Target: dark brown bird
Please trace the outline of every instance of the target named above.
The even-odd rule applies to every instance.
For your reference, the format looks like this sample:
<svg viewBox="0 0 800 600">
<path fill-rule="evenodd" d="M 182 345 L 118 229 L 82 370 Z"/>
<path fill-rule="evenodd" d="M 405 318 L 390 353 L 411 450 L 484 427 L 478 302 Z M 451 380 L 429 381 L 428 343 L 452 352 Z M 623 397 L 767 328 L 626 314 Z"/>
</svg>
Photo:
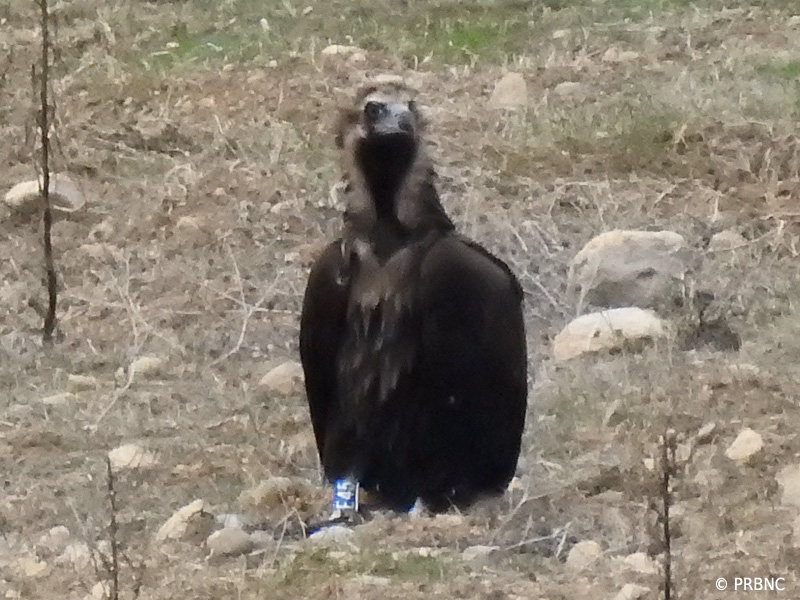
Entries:
<svg viewBox="0 0 800 600">
<path fill-rule="evenodd" d="M 477 244 L 460 236 L 440 203 L 422 137 L 422 122 L 409 89 L 397 83 L 363 89 L 352 107 L 342 112 L 336 140 L 345 157 L 348 184 L 343 236 L 329 245 L 313 266 L 306 289 L 301 320 L 300 349 L 312 422 L 325 477 L 338 488 L 356 490 L 358 485 L 375 493 L 384 506 L 405 511 L 419 499 L 430 510 L 441 511 L 453 506 L 465 507 L 484 494 L 502 493 L 515 472 L 526 411 L 526 347 L 520 285 L 506 264 Z M 346 500 L 335 507 L 355 507 Z"/>
</svg>

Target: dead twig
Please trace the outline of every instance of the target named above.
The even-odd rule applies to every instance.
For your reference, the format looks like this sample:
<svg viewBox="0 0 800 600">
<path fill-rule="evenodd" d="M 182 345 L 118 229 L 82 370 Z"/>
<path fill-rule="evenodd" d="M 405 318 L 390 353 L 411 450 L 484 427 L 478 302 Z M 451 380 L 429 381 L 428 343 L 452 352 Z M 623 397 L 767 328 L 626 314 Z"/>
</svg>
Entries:
<svg viewBox="0 0 800 600">
<path fill-rule="evenodd" d="M 668 429 L 661 440 L 661 491 L 662 512 L 661 519 L 663 530 L 664 554 L 663 569 L 663 584 L 664 600 L 669 600 L 673 599 L 672 557 L 670 511 L 673 502 L 672 497 L 672 478 L 675 474 L 676 456 L 676 432 L 672 429 Z"/>
<path fill-rule="evenodd" d="M 53 256 L 51 231 L 52 227 L 52 209 L 50 199 L 50 131 L 48 94 L 49 80 L 49 61 L 51 50 L 49 31 L 49 13 L 47 0 L 39 0 L 41 13 L 40 22 L 42 34 L 42 40 L 41 71 L 39 79 L 39 109 L 38 122 L 41 140 L 41 148 L 40 165 L 42 173 L 40 193 L 43 201 L 44 210 L 43 215 L 44 258 L 48 297 L 48 308 L 45 316 L 43 330 L 43 339 L 46 344 L 51 344 L 56 324 L 57 290 L 57 282 Z M 33 70 L 35 76 L 35 66 Z"/>
<path fill-rule="evenodd" d="M 119 600 L 119 560 L 117 511 L 116 500 L 116 492 L 114 484 L 114 475 L 110 459 L 106 454 L 106 465 L 107 493 L 110 515 L 108 528 L 111 554 L 109 568 L 111 579 L 111 590 L 109 600 Z"/>
</svg>

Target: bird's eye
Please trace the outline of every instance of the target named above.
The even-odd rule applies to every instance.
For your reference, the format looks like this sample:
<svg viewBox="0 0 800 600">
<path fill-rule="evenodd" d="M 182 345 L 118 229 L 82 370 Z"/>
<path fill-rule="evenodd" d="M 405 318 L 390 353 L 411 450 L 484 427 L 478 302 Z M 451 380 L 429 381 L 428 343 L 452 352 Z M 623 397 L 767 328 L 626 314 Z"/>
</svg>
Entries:
<svg viewBox="0 0 800 600">
<path fill-rule="evenodd" d="M 410 100 L 407 104 L 408 108 L 411 112 L 416 112 L 417 106 L 415 101 L 414 100 Z"/>
<path fill-rule="evenodd" d="M 366 104 L 364 108 L 364 112 L 367 117 L 372 120 L 376 119 L 380 116 L 385 104 L 378 102 L 371 101 Z"/>
</svg>

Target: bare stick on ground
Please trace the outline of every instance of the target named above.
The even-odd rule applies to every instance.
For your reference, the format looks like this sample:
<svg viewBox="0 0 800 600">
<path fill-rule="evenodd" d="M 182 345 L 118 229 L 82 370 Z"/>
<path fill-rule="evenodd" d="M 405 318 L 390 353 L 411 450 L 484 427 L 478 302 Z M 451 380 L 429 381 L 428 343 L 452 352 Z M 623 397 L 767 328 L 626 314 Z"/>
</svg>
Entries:
<svg viewBox="0 0 800 600">
<path fill-rule="evenodd" d="M 109 600 L 119 600 L 119 571 L 118 548 L 118 526 L 116 518 L 117 513 L 116 498 L 116 493 L 114 483 L 114 475 L 110 459 L 106 456 L 107 476 L 107 493 L 109 501 L 110 518 L 109 522 L 110 560 L 108 567 L 111 577 L 111 590 Z"/>
<path fill-rule="evenodd" d="M 56 323 L 57 285 L 53 256 L 51 235 L 52 223 L 52 215 L 50 199 L 50 175 L 49 152 L 50 145 L 49 132 L 49 111 L 48 98 L 50 45 L 49 30 L 49 16 L 47 0 L 39 0 L 41 12 L 42 48 L 40 83 L 40 101 L 39 126 L 41 137 L 41 147 L 42 195 L 44 210 L 43 222 L 44 236 L 44 256 L 48 297 L 48 309 L 44 320 L 43 335 L 45 343 L 51 343 Z"/>
<path fill-rule="evenodd" d="M 671 600 L 675 597 L 673 593 L 672 570 L 671 533 L 670 526 L 670 508 L 672 504 L 672 477 L 675 473 L 676 432 L 670 428 L 665 434 L 661 441 L 661 485 L 662 519 L 664 550 L 664 564 L 663 591 L 665 600 Z"/>
</svg>

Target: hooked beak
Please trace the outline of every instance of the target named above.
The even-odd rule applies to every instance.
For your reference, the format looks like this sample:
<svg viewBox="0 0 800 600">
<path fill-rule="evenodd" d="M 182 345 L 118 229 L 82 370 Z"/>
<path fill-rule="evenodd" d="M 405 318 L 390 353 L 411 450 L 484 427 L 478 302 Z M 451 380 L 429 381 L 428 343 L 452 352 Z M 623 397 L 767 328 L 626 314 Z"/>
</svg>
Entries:
<svg viewBox="0 0 800 600">
<path fill-rule="evenodd" d="M 369 102 L 365 108 L 365 112 L 369 126 L 372 132 L 378 135 L 384 135 L 399 134 L 412 135 L 414 131 L 414 116 L 408 105 L 401 103 L 389 103 Z"/>
</svg>

